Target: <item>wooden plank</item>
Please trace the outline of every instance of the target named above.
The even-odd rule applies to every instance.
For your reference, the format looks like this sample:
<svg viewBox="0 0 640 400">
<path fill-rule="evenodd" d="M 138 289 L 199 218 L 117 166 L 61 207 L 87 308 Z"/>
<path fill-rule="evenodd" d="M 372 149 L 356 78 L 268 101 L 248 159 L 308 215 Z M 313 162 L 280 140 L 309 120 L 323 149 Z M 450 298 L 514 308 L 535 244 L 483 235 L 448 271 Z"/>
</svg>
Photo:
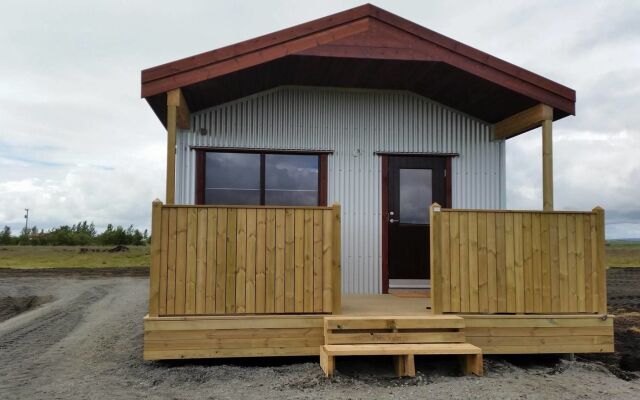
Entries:
<svg viewBox="0 0 640 400">
<path fill-rule="evenodd" d="M 483 351 L 477 347 L 467 343 L 432 343 L 428 344 L 369 344 L 347 345 L 325 345 L 324 348 L 328 354 L 336 356 L 343 356 L 350 355 L 354 356 L 361 355 L 400 355 L 404 354 L 427 355 L 445 355 L 468 354 L 479 354 Z"/>
<path fill-rule="evenodd" d="M 591 278 L 592 298 L 592 302 L 595 310 L 599 311 L 600 298 L 599 271 L 599 261 L 597 237 L 597 214 L 594 212 L 590 217 L 590 234 L 591 242 L 592 274 Z"/>
<path fill-rule="evenodd" d="M 441 206 L 434 202 L 429 208 L 430 232 L 429 238 L 430 256 L 429 264 L 430 268 L 431 290 L 430 294 L 431 298 L 431 310 L 433 314 L 442 314 L 443 310 L 443 296 L 441 292 L 442 281 L 441 266 L 442 262 L 441 247 L 441 243 L 440 239 L 442 235 L 441 220 Z"/>
<path fill-rule="evenodd" d="M 478 213 L 477 237 L 478 243 L 478 312 L 486 313 L 489 311 L 488 300 L 488 265 L 487 242 L 487 217 L 488 213 Z"/>
<path fill-rule="evenodd" d="M 403 330 L 438 329 L 461 329 L 465 327 L 464 319 L 458 316 L 452 315 L 440 315 L 426 314 L 423 316 L 390 315 L 380 316 L 363 316 L 357 315 L 325 317 L 324 321 L 326 330 L 387 330 L 392 329 Z"/>
<path fill-rule="evenodd" d="M 237 219 L 238 209 L 227 209 L 227 224 L 226 247 L 226 286 L 225 313 L 232 314 L 236 312 L 236 286 L 237 234 Z"/>
<path fill-rule="evenodd" d="M 568 299 L 569 301 L 568 312 L 578 312 L 577 297 L 577 268 L 576 245 L 576 227 L 574 215 L 567 215 L 567 243 L 568 279 L 567 279 L 569 286 Z"/>
<path fill-rule="evenodd" d="M 515 294 L 515 312 L 520 313 L 525 313 L 525 299 L 524 266 L 523 237 L 523 213 L 515 213 L 513 221 L 513 236 L 514 250 Z"/>
<path fill-rule="evenodd" d="M 497 263 L 496 267 L 497 285 L 497 312 L 507 312 L 507 282 L 506 255 L 506 247 L 505 214 L 501 213 L 496 213 L 496 236 L 497 254 L 496 259 Z"/>
<path fill-rule="evenodd" d="M 461 212 L 459 215 L 459 225 L 460 241 L 459 245 L 460 257 L 460 308 L 461 312 L 469 312 L 469 301 L 470 291 L 469 282 L 470 284 L 469 275 L 469 234 L 468 221 L 469 217 L 466 212 Z"/>
<path fill-rule="evenodd" d="M 542 185 L 543 193 L 543 209 L 546 211 L 553 211 L 553 151 L 552 134 L 553 118 L 551 117 L 542 121 Z"/>
<path fill-rule="evenodd" d="M 205 330 L 214 329 L 218 330 L 237 329 L 251 329 L 249 330 L 261 329 L 314 328 L 323 329 L 323 320 L 321 315 L 254 315 L 242 314 L 244 315 L 222 316 L 191 316 L 167 317 L 160 319 L 144 319 L 144 331 L 173 331 L 196 330 Z"/>
<path fill-rule="evenodd" d="M 501 327 L 483 328 L 466 328 L 465 333 L 466 337 L 517 337 L 515 336 L 532 337 L 563 336 L 613 336 L 613 331 L 610 326 L 584 326 L 582 327 L 517 327 L 505 328 Z"/>
<path fill-rule="evenodd" d="M 151 255 L 150 281 L 149 298 L 149 315 L 154 316 L 158 316 L 159 312 L 160 284 L 160 280 L 162 237 L 162 204 L 158 199 L 152 203 L 152 232 Z"/>
<path fill-rule="evenodd" d="M 322 289 L 323 291 L 322 248 L 323 244 L 322 219 L 322 211 L 318 210 L 313 210 L 313 312 L 323 312 L 323 300 L 322 298 L 323 294 Z"/>
<path fill-rule="evenodd" d="M 576 268 L 576 278 L 577 312 L 586 312 L 585 295 L 586 290 L 585 285 L 585 267 L 584 260 L 585 262 L 584 251 L 584 230 L 583 215 L 574 215 L 575 225 L 575 246 Z"/>
<path fill-rule="evenodd" d="M 450 312 L 461 312 L 461 298 L 460 275 L 461 271 L 460 264 L 460 236 L 459 213 L 455 212 L 450 212 L 450 256 L 451 264 L 450 262 L 451 276 L 451 297 L 450 301 L 451 305 Z"/>
<path fill-rule="evenodd" d="M 280 329 L 276 328 L 264 329 L 259 328 L 241 329 L 203 329 L 181 330 L 161 330 L 157 331 L 149 330 L 144 330 L 144 342 L 151 341 L 186 340 L 227 339 L 254 338 L 296 338 L 311 337 L 324 339 L 324 332 L 322 328 L 286 328 Z M 482 328 L 478 328 L 480 334 L 476 336 L 492 336 L 488 329 L 486 335 Z M 587 334 L 593 334 L 593 328 L 581 328 L 584 329 L 592 329 L 589 331 L 580 331 L 580 333 Z M 577 328 L 564 328 L 567 329 L 579 329 Z M 606 328 L 597 328 L 600 329 L 608 329 Z"/>
<path fill-rule="evenodd" d="M 539 104 L 516 114 L 501 121 L 495 124 L 495 139 L 505 139 L 541 126 L 543 121 L 553 119 L 553 108 L 550 107 L 544 104 Z"/>
<path fill-rule="evenodd" d="M 550 263 L 551 266 L 550 271 L 551 303 L 551 308 L 548 312 L 558 312 L 562 311 L 560 293 L 562 289 L 560 286 L 560 258 L 559 227 L 558 223 L 559 219 L 559 214 L 557 215 L 549 215 L 549 223 Z"/>
<path fill-rule="evenodd" d="M 563 214 L 558 216 L 558 236 L 559 250 L 558 254 L 559 260 L 559 279 L 558 284 L 559 288 L 560 306 L 559 310 L 554 308 L 554 311 L 563 312 L 570 312 L 569 301 L 569 284 L 568 280 L 569 276 L 568 267 L 568 254 L 567 231 L 567 216 Z"/>
<path fill-rule="evenodd" d="M 215 207 L 207 210 L 207 236 L 206 245 L 207 249 L 206 270 L 205 310 L 205 313 L 210 314 L 215 313 L 215 304 L 216 274 L 217 230 L 217 221 L 218 211 Z"/>
<path fill-rule="evenodd" d="M 267 260 L 266 249 L 266 229 L 267 221 L 266 210 L 262 209 L 257 210 L 256 257 L 256 282 L 255 309 L 257 313 L 262 313 L 266 312 L 266 264 Z"/>
<path fill-rule="evenodd" d="M 596 312 L 596 306 L 593 302 L 592 281 L 591 282 L 592 272 L 592 255 L 591 246 L 592 246 L 590 233 L 591 225 L 590 216 L 583 216 L 583 234 L 584 244 L 583 250 L 584 254 L 585 284 L 585 312 Z"/>
<path fill-rule="evenodd" d="M 465 335 L 463 331 L 451 332 L 362 332 L 352 333 L 348 332 L 338 334 L 332 333 L 326 336 L 325 344 L 365 344 L 384 343 L 388 344 L 393 343 L 460 343 L 465 341 Z"/>
<path fill-rule="evenodd" d="M 295 312 L 295 211 L 289 208 L 285 209 L 284 230 L 285 239 L 284 258 L 284 312 Z"/>
<path fill-rule="evenodd" d="M 227 237 L 227 230 L 228 210 L 225 208 L 219 208 L 217 218 L 216 245 L 216 278 L 215 301 L 215 312 L 218 314 L 223 314 L 226 309 L 226 257 L 227 251 L 226 247 Z"/>
<path fill-rule="evenodd" d="M 533 312 L 538 313 L 543 313 L 543 284 L 542 261 L 542 245 L 541 230 L 542 218 L 540 214 L 536 213 L 531 215 L 532 223 L 531 243 L 532 251 L 532 265 L 531 265 L 533 277 Z"/>
<path fill-rule="evenodd" d="M 276 226 L 275 268 L 275 307 L 274 312 L 281 313 L 285 312 L 285 209 L 276 209 L 276 221 L 275 228 Z"/>
<path fill-rule="evenodd" d="M 514 214 L 507 214 L 505 217 L 505 238 L 506 268 L 506 311 L 510 313 L 516 312 L 516 275 L 515 254 L 514 231 Z"/>
<path fill-rule="evenodd" d="M 525 303 L 524 305 L 526 313 L 534 313 L 534 282 L 533 259 L 533 237 L 532 217 L 531 213 L 522 213 L 522 220 L 523 244 L 523 261 L 524 283 L 524 297 Z"/>
<path fill-rule="evenodd" d="M 482 350 L 484 355 L 491 354 L 552 354 L 556 353 L 560 354 L 575 353 L 599 353 L 597 352 L 610 353 L 614 351 L 614 344 L 586 345 L 572 345 L 568 344 L 552 345 L 543 345 L 517 346 L 482 346 Z"/>
<path fill-rule="evenodd" d="M 294 268 L 293 277 L 294 287 L 293 294 L 294 298 L 293 305 L 295 312 L 299 313 L 304 311 L 304 294 L 305 289 L 304 270 L 305 263 L 304 250 L 304 235 L 305 231 L 304 210 L 295 210 L 294 215 L 294 233 L 293 237 L 294 243 Z"/>
<path fill-rule="evenodd" d="M 313 210 L 304 210 L 304 245 L 303 249 L 304 259 L 304 308 L 303 306 L 304 312 L 310 313 L 314 311 L 314 285 L 313 254 L 314 246 L 313 239 L 314 241 L 313 222 Z"/>
<path fill-rule="evenodd" d="M 175 314 L 180 315 L 185 314 L 185 299 L 187 260 L 187 216 L 188 208 L 179 209 L 177 213 L 177 239 L 176 246 L 177 250 L 176 257 L 176 271 L 175 304 Z"/>
<path fill-rule="evenodd" d="M 267 337 L 263 338 L 210 338 L 202 340 L 181 340 L 159 341 L 149 341 L 145 342 L 145 350 L 150 351 L 173 350 L 192 350 L 212 348 L 219 349 L 243 349 L 248 348 L 293 347 L 322 346 L 324 339 L 321 337 L 291 337 L 285 338 L 275 337 Z"/>
<path fill-rule="evenodd" d="M 479 312 L 479 280 L 478 257 L 478 237 L 477 212 L 470 212 L 468 216 L 468 233 L 469 251 L 468 258 L 469 299 L 469 312 Z"/>
<path fill-rule="evenodd" d="M 552 309 L 551 270 L 550 228 L 550 221 L 551 217 L 548 215 L 540 214 L 541 253 L 541 261 L 542 287 L 541 291 L 542 295 L 542 308 L 541 312 L 546 313 L 551 313 Z"/>
<path fill-rule="evenodd" d="M 481 347 L 486 346 L 519 346 L 542 345 L 588 345 L 613 344 L 613 336 L 559 336 L 537 337 L 524 337 L 518 336 L 516 337 L 473 337 L 473 344 Z"/>
<path fill-rule="evenodd" d="M 238 209 L 236 218 L 236 263 L 235 286 L 235 297 L 236 313 L 246 313 L 246 270 L 247 224 L 247 209 Z"/>
<path fill-rule="evenodd" d="M 440 219 L 440 231 L 441 249 L 439 254 L 441 262 L 440 261 L 441 271 L 440 276 L 441 282 L 440 286 L 441 290 L 440 300 L 442 304 L 442 311 L 447 312 L 451 311 L 451 262 L 450 255 L 451 251 L 450 236 L 450 217 L 451 213 L 445 212 L 441 212 L 439 217 Z"/>
<path fill-rule="evenodd" d="M 333 224 L 332 211 L 328 210 L 323 212 L 323 289 L 323 312 L 331 312 L 333 304 L 333 293 L 332 289 L 333 281 L 332 273 L 333 255 L 333 248 L 332 250 L 333 243 L 332 239 L 333 231 Z"/>
<path fill-rule="evenodd" d="M 167 306 L 166 315 L 175 315 L 176 278 L 176 268 L 177 246 L 177 209 L 168 209 L 169 215 L 168 242 L 167 278 Z"/>
<path fill-rule="evenodd" d="M 204 314 L 206 311 L 207 263 L 207 253 L 208 249 L 207 242 L 207 233 L 208 225 L 207 209 L 195 209 L 197 214 L 197 228 L 196 251 L 196 279 L 195 302 L 195 314 Z"/>
<path fill-rule="evenodd" d="M 165 360 L 174 359 L 227 358 L 250 357 L 285 356 L 318 356 L 320 346 L 294 347 L 288 347 L 249 348 L 236 348 L 230 349 L 208 348 L 193 350 L 173 350 L 151 351 L 144 351 L 143 356 L 145 360 Z"/>
<path fill-rule="evenodd" d="M 333 222 L 333 228 L 331 240 L 332 240 L 332 273 L 331 271 L 332 279 L 332 313 L 340 313 L 341 309 L 342 288 L 341 279 L 341 229 L 341 208 L 340 204 L 334 203 L 331 210 Z"/>
<path fill-rule="evenodd" d="M 496 214 L 493 212 L 488 212 L 486 217 L 487 253 L 487 260 L 488 268 L 487 266 L 488 294 L 488 313 L 496 313 L 498 309 L 498 299 L 497 289 L 498 285 L 497 270 L 497 254 L 496 231 Z"/>
<path fill-rule="evenodd" d="M 257 233 L 257 209 L 247 209 L 247 228 L 246 251 L 246 266 L 245 289 L 245 309 L 247 313 L 256 313 L 256 279 Z"/>
<path fill-rule="evenodd" d="M 596 217 L 596 240 L 597 252 L 598 284 L 598 292 L 599 296 L 598 301 L 598 312 L 605 315 L 607 312 L 606 267 L 605 240 L 605 214 L 604 209 L 597 207 L 593 209 Z"/>
<path fill-rule="evenodd" d="M 478 328 L 521 328 L 525 327 L 529 328 L 552 327 L 591 327 L 602 326 L 613 327 L 613 319 L 609 318 L 604 321 L 598 318 L 560 318 L 557 316 L 545 316 L 542 318 L 472 318 L 465 316 L 465 329 Z"/>
<path fill-rule="evenodd" d="M 168 279 L 168 257 L 169 235 L 169 220 L 170 210 L 164 208 L 161 212 L 161 254 L 160 263 L 159 300 L 158 315 L 167 315 L 167 301 Z"/>
<path fill-rule="evenodd" d="M 265 275 L 265 313 L 271 313 L 275 312 L 276 286 L 276 214 L 276 210 L 270 209 L 266 211 L 266 224 L 265 228 L 266 246 L 265 254 L 266 258 Z"/>
<path fill-rule="evenodd" d="M 187 259 L 186 268 L 185 313 L 188 314 L 196 314 L 196 289 L 197 267 L 197 250 L 198 218 L 197 208 L 189 208 L 187 211 L 187 249 L 186 253 Z"/>
</svg>

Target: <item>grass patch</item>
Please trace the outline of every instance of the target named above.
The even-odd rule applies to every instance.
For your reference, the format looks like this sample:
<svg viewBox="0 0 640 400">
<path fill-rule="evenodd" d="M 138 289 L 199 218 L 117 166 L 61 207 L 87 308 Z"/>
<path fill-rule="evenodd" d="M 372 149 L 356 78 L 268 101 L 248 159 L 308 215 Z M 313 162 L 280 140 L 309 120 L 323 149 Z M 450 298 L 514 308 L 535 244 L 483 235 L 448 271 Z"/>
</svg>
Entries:
<svg viewBox="0 0 640 400">
<path fill-rule="evenodd" d="M 148 267 L 150 263 L 150 246 L 127 246 L 128 251 L 112 253 L 105 251 L 115 246 L 0 246 L 0 268 L 28 269 L 43 268 L 107 268 L 130 267 Z M 89 249 L 89 252 L 81 252 L 81 248 Z"/>
<path fill-rule="evenodd" d="M 640 267 L 640 241 L 628 241 L 620 240 L 622 241 L 613 240 L 608 242 L 607 240 L 606 247 L 607 264 L 612 267 L 629 267 L 633 266 Z"/>
</svg>

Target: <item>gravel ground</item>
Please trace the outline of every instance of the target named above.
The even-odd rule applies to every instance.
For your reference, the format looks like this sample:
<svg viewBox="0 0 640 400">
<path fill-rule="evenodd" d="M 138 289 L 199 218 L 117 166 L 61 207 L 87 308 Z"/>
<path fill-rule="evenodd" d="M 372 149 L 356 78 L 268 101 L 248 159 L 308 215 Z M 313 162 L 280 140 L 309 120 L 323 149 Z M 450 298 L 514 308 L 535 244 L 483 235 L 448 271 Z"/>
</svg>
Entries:
<svg viewBox="0 0 640 400">
<path fill-rule="evenodd" d="M 486 357 L 484 378 L 460 376 L 453 358 L 417 358 L 418 377 L 411 379 L 398 379 L 392 376 L 391 361 L 384 358 L 343 358 L 338 361 L 338 373 L 331 379 L 324 379 L 316 358 L 299 358 L 220 360 L 197 362 L 146 362 L 142 360 L 142 318 L 146 312 L 147 278 L 131 276 L 90 277 L 8 276 L 0 274 L 0 307 L 11 304 L 16 315 L 0 322 L 0 399 L 44 398 L 51 399 L 163 398 L 170 399 L 219 398 L 268 399 L 295 398 L 448 398 L 452 399 L 475 398 L 620 398 L 637 399 L 640 381 L 619 379 L 600 361 L 570 361 L 556 357 Z"/>
</svg>

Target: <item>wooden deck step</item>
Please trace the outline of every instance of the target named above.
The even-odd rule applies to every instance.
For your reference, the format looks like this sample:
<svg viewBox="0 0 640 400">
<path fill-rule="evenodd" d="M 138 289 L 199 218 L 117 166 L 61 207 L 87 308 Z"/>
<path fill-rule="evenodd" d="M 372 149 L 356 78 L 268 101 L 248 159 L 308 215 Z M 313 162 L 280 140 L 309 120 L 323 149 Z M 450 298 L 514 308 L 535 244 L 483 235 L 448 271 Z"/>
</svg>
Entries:
<svg viewBox="0 0 640 400">
<path fill-rule="evenodd" d="M 428 344 L 368 344 L 346 345 L 325 345 L 320 347 L 320 364 L 326 376 L 332 376 L 335 368 L 335 356 L 395 355 L 394 366 L 398 376 L 415 376 L 414 355 L 458 355 L 463 356 L 463 369 L 466 374 L 472 373 L 482 377 L 483 371 L 482 350 L 478 347 L 468 343 L 430 343 Z"/>
</svg>

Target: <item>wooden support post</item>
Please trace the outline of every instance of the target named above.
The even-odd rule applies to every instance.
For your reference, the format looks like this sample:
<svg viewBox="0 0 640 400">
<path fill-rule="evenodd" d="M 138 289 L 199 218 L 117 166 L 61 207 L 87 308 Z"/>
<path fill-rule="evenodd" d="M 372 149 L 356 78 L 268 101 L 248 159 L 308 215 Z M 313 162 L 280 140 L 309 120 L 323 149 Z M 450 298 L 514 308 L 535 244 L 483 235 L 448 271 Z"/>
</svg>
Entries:
<svg viewBox="0 0 640 400">
<path fill-rule="evenodd" d="M 477 376 L 483 376 L 483 357 L 482 353 L 478 354 L 469 354 L 460 356 L 461 366 L 465 375 L 473 374 Z"/>
<path fill-rule="evenodd" d="M 549 119 L 542 122 L 542 147 L 543 169 L 543 211 L 553 211 L 554 207 L 553 194 L 553 155 L 552 132 L 552 120 Z"/>
<path fill-rule="evenodd" d="M 394 370 L 397 377 L 415 377 L 416 373 L 415 366 L 415 358 L 413 354 L 407 355 L 399 355 L 393 356 Z"/>
<path fill-rule="evenodd" d="M 442 297 L 440 284 L 442 284 L 441 276 L 442 262 L 440 242 L 441 229 L 440 225 L 441 207 L 438 203 L 433 203 L 430 207 L 430 233 L 429 237 L 430 241 L 430 255 L 431 305 L 432 314 L 442 314 Z"/>
<path fill-rule="evenodd" d="M 180 89 L 175 89 L 167 92 L 167 165 L 166 188 L 166 204 L 175 204 L 175 164 L 176 142 L 176 136 L 177 128 L 185 129 L 189 129 L 189 112 L 187 104 Z"/>
<path fill-rule="evenodd" d="M 323 371 L 326 377 L 330 377 L 333 375 L 335 368 L 335 357 L 328 354 L 324 348 L 324 346 L 320 346 L 320 351 L 319 349 L 320 357 L 320 364 Z"/>
<path fill-rule="evenodd" d="M 605 250 L 605 213 L 604 209 L 598 206 L 592 210 L 596 216 L 596 235 L 597 257 L 598 290 L 599 294 L 597 307 L 598 313 L 606 315 L 607 311 L 606 276 L 607 270 Z"/>
<path fill-rule="evenodd" d="M 159 301 L 160 275 L 161 248 L 162 238 L 161 222 L 162 202 L 157 199 L 152 204 L 151 244 L 151 258 L 149 298 L 149 317 L 158 317 Z"/>
<path fill-rule="evenodd" d="M 333 253 L 332 278 L 333 301 L 332 308 L 332 314 L 339 314 L 341 311 L 341 296 L 342 292 L 341 279 L 341 208 L 340 204 L 334 203 L 332 208 L 333 220 L 333 226 L 332 249 Z"/>
</svg>

